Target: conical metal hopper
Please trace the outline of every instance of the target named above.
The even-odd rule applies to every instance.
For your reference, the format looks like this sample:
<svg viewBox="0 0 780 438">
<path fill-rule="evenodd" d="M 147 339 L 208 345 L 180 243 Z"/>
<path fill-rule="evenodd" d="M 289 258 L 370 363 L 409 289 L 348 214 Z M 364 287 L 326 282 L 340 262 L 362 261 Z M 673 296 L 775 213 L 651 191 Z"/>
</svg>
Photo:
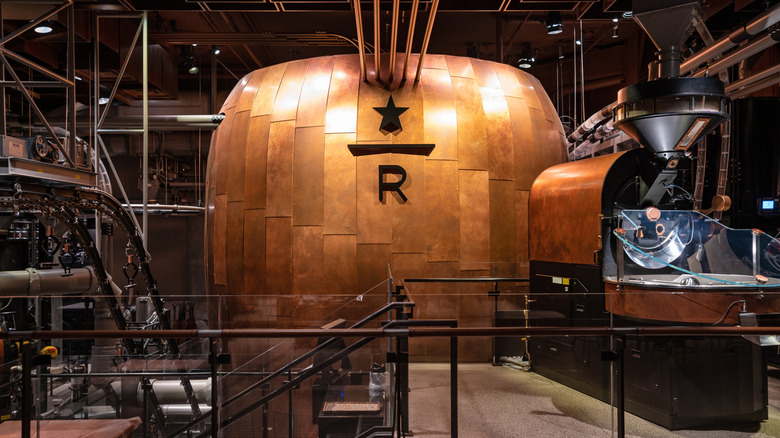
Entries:
<svg viewBox="0 0 780 438">
<path fill-rule="evenodd" d="M 638 142 L 656 154 L 670 152 L 684 152 L 728 117 L 725 108 L 727 101 L 722 82 L 714 78 L 667 78 L 643 83 L 634 84 L 619 91 L 617 105 L 614 110 L 614 126 L 622 130 Z"/>
<path fill-rule="evenodd" d="M 634 0 L 634 18 L 648 34 L 659 50 L 660 78 L 650 81 L 629 86 L 619 91 L 617 104 L 614 110 L 614 126 L 624 131 L 642 145 L 668 159 L 671 155 L 684 152 L 728 117 L 725 108 L 727 100 L 722 82 L 714 78 L 679 77 L 681 56 L 680 49 L 687 36 L 693 13 L 699 7 L 697 1 L 651 0 L 638 1 Z"/>
<path fill-rule="evenodd" d="M 684 0 L 648 0 L 638 1 L 634 0 L 633 5 L 633 19 L 643 28 L 659 51 L 660 77 L 679 77 L 680 66 L 681 48 L 688 34 L 694 12 L 699 8 L 698 1 Z"/>
</svg>

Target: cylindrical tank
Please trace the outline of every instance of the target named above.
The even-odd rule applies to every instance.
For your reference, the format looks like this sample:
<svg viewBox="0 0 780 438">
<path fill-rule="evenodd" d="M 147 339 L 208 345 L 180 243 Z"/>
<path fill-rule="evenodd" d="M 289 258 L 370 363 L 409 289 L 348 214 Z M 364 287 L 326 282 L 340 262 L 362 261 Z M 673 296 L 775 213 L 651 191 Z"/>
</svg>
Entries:
<svg viewBox="0 0 780 438">
<path fill-rule="evenodd" d="M 210 295 L 288 295 L 361 294 L 386 279 L 388 263 L 396 279 L 422 277 L 528 276 L 527 203 L 534 177 L 549 166 L 566 161 L 566 143 L 562 127 L 552 103 L 535 77 L 508 65 L 456 56 L 426 55 L 419 83 L 413 80 L 418 56 L 411 57 L 408 80 L 387 87 L 376 83 L 371 64 L 365 81 L 361 81 L 358 55 L 341 55 L 295 61 L 264 68 L 244 76 L 220 109 L 226 116 L 212 137 L 207 173 L 206 262 Z M 259 309 L 244 299 L 245 309 L 235 305 L 222 306 L 223 326 L 262 326 L 273 310 Z M 472 305 L 466 297 L 448 308 L 448 318 Z M 295 309 L 274 309 L 275 315 L 288 315 L 294 320 L 313 320 L 295 313 Z M 401 71 L 403 56 L 398 56 L 397 72 Z"/>
</svg>

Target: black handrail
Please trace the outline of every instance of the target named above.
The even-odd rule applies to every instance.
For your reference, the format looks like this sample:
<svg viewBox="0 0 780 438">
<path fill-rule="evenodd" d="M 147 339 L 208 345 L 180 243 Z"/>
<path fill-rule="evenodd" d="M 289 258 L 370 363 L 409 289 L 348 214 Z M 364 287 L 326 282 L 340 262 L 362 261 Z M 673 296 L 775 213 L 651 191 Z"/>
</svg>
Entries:
<svg viewBox="0 0 780 438">
<path fill-rule="evenodd" d="M 314 348 L 292 360 L 292 361 L 241 391 L 227 400 L 222 405 L 223 408 L 242 398 L 252 391 L 261 387 L 271 380 L 283 374 L 297 365 L 311 357 L 315 354 L 329 347 L 339 339 L 332 337 Z M 414 307 L 414 302 L 394 302 L 387 304 L 378 310 L 370 314 L 350 327 L 350 329 L 360 328 L 360 327 L 393 309 L 409 307 Z M 166 436 L 166 438 L 176 436 L 207 417 L 210 414 L 202 414 L 195 417 L 187 423 Z M 331 362 L 329 360 L 324 362 L 326 366 L 340 359 L 337 359 Z M 276 391 L 269 394 L 270 395 L 275 394 Z M 325 368 L 321 367 L 318 371 Z M 367 338 L 372 340 L 376 338 Z"/>
</svg>

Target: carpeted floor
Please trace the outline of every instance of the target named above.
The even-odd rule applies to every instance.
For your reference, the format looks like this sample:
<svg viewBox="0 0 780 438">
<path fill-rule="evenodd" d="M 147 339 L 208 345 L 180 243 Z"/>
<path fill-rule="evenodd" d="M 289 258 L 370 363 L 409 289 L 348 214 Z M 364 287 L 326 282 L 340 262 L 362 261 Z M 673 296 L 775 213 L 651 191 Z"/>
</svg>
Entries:
<svg viewBox="0 0 780 438">
<path fill-rule="evenodd" d="M 459 414 L 458 436 L 467 438 L 554 437 L 603 437 L 618 436 L 612 431 L 613 415 L 609 405 L 536 374 L 488 364 L 460 364 L 459 369 Z M 448 364 L 417 364 L 410 365 L 410 429 L 417 438 L 445 437 L 450 435 L 450 376 Z M 626 417 L 626 435 L 638 437 L 687 437 L 700 438 L 751 437 L 780 437 L 780 370 L 770 368 L 768 385 L 769 395 L 769 419 L 761 423 L 736 425 L 729 429 L 685 430 L 671 431 L 627 413 Z"/>
</svg>

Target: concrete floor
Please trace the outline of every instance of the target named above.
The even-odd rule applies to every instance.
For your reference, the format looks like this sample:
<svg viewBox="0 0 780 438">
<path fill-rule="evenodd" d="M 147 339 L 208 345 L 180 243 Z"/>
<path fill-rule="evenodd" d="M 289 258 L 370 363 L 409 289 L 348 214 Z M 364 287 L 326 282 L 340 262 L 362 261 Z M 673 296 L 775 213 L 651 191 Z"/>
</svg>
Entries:
<svg viewBox="0 0 780 438">
<path fill-rule="evenodd" d="M 609 405 L 534 373 L 488 364 L 460 364 L 459 369 L 459 437 L 475 438 L 544 437 L 604 437 L 617 436 L 612 430 L 612 410 Z M 410 364 L 410 429 L 416 438 L 436 438 L 450 435 L 449 376 L 449 364 Z M 688 430 L 671 431 L 627 413 L 625 419 L 627 436 L 642 437 L 690 437 L 694 438 L 749 437 L 780 437 L 780 370 L 769 368 L 769 419 L 759 424 L 745 424 L 726 429 Z"/>
</svg>

